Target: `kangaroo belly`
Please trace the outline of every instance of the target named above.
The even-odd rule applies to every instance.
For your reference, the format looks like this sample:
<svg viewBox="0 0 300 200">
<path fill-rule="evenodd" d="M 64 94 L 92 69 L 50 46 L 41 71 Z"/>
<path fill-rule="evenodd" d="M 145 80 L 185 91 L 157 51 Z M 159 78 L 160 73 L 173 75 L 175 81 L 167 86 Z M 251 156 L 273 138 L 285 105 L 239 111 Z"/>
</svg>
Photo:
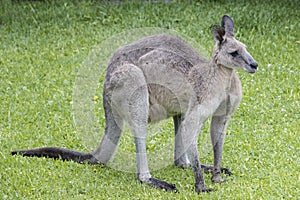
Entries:
<svg viewBox="0 0 300 200">
<path fill-rule="evenodd" d="M 149 98 L 149 122 L 154 123 L 167 118 L 183 113 L 187 110 L 189 102 L 190 97 L 189 99 L 190 94 L 185 90 L 181 90 L 177 88 L 174 88 L 175 85 L 169 85 L 166 83 L 156 84 L 150 83 L 152 84 L 148 84 Z"/>
</svg>

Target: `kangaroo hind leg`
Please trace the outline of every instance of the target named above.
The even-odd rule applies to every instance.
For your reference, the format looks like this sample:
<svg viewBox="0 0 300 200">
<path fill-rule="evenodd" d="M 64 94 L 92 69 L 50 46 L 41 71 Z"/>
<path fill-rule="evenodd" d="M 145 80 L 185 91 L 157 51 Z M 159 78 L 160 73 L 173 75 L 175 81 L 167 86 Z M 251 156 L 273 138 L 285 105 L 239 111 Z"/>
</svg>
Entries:
<svg viewBox="0 0 300 200">
<path fill-rule="evenodd" d="M 132 133 L 133 134 L 136 148 L 137 177 L 140 182 L 145 183 L 153 187 L 173 191 L 177 191 L 175 185 L 153 178 L 152 178 L 148 167 L 148 163 L 146 151 L 146 143 L 147 129 L 149 113 L 149 96 L 147 84 L 142 70 L 136 66 L 131 64 L 126 64 L 116 70 L 112 76 L 111 84 L 113 85 L 113 90 L 111 95 L 112 109 L 118 112 L 118 115 L 122 117 L 128 124 Z"/>
</svg>

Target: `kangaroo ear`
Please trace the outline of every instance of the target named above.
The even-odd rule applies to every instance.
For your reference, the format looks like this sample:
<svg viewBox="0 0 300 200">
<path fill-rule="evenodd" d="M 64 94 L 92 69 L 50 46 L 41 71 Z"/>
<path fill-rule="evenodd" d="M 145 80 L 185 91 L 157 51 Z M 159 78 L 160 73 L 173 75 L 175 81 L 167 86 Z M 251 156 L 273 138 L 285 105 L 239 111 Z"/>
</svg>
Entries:
<svg viewBox="0 0 300 200">
<path fill-rule="evenodd" d="M 234 23 L 233 21 L 229 16 L 225 15 L 222 18 L 221 26 L 222 24 L 222 26 L 225 30 L 226 34 L 231 35 L 229 36 L 234 36 Z"/>
<path fill-rule="evenodd" d="M 213 26 L 212 32 L 213 34 L 214 40 L 219 43 L 222 43 L 223 39 L 224 41 L 225 32 L 224 28 L 219 26 L 215 26 L 217 25 Z"/>
</svg>

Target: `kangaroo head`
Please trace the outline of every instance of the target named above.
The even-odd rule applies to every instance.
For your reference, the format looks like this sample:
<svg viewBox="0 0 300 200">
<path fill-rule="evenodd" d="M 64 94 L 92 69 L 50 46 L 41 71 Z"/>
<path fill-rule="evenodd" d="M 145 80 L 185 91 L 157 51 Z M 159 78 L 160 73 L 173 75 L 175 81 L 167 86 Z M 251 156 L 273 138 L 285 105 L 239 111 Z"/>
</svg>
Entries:
<svg viewBox="0 0 300 200">
<path fill-rule="evenodd" d="M 246 45 L 242 43 L 234 38 L 234 23 L 232 19 L 228 16 L 224 15 L 222 19 L 221 26 L 214 26 L 212 32 L 213 32 L 213 36 L 216 42 L 216 45 L 213 53 L 213 57 L 215 64 L 224 66 L 225 67 L 233 69 L 239 69 L 239 68 L 243 69 L 247 72 L 251 73 L 255 73 L 257 70 L 258 64 L 248 52 L 246 49 Z"/>
</svg>

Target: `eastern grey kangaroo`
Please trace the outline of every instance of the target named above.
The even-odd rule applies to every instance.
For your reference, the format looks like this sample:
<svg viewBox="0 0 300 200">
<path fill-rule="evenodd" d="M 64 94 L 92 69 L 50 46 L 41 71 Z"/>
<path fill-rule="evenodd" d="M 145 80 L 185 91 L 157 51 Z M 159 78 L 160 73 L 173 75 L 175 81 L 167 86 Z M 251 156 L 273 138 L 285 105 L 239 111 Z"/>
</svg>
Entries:
<svg viewBox="0 0 300 200">
<path fill-rule="evenodd" d="M 173 116 L 175 133 L 175 143 L 174 162 L 176 166 L 186 167 L 192 166 L 195 178 L 195 188 L 197 193 L 212 191 L 205 186 L 201 168 L 210 169 L 212 173 L 212 182 L 224 182 L 220 174 L 225 168 L 221 168 L 222 154 L 226 128 L 233 112 L 237 108 L 242 97 L 241 84 L 235 70 L 241 69 L 252 74 L 257 71 L 258 64 L 247 51 L 245 45 L 234 38 L 234 24 L 232 19 L 226 15 L 222 17 L 221 26 L 214 26 L 212 30 L 213 37 L 216 43 L 213 52 L 211 61 L 207 61 L 203 58 L 189 45 L 178 37 L 163 34 L 144 37 L 126 46 L 120 47 L 112 56 L 108 64 L 104 84 L 103 100 L 106 122 L 105 133 L 99 146 L 94 152 L 83 153 L 56 147 L 50 147 L 26 150 L 16 150 L 11 153 L 26 156 L 41 156 L 66 160 L 72 160 L 79 163 L 106 164 L 112 157 L 118 145 L 121 135 L 124 122 L 128 123 L 134 137 L 136 148 L 137 177 L 140 182 L 145 183 L 158 188 L 177 192 L 175 185 L 151 177 L 148 167 L 146 151 L 147 124 L 168 118 Z M 198 135 L 203 124 L 209 116 L 212 116 L 210 131 L 214 155 L 214 166 L 201 165 L 199 161 L 197 143 Z"/>
</svg>

